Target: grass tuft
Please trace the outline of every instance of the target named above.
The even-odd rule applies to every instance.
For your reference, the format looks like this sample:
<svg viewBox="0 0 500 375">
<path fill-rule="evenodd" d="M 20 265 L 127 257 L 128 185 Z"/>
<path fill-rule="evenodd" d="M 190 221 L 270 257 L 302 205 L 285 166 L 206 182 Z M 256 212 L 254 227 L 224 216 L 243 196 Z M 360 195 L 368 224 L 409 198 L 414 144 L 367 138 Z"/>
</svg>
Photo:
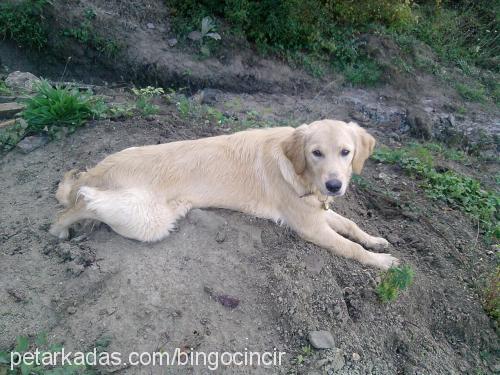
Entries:
<svg viewBox="0 0 500 375">
<path fill-rule="evenodd" d="M 61 87 L 54 87 L 46 81 L 42 81 L 37 88 L 37 92 L 35 96 L 26 101 L 26 107 L 21 116 L 28 122 L 27 133 L 45 133 L 51 138 L 57 138 L 65 134 L 72 133 L 90 119 L 99 117 L 104 113 L 106 106 L 102 100 L 94 96 L 89 92 L 80 92 L 76 89 Z"/>
<path fill-rule="evenodd" d="M 413 283 L 414 272 L 410 266 L 406 265 L 401 267 L 392 267 L 388 270 L 382 275 L 381 283 L 378 285 L 376 290 L 378 295 L 382 302 L 389 302 L 393 301 L 398 297 L 399 293 L 409 287 Z"/>
</svg>

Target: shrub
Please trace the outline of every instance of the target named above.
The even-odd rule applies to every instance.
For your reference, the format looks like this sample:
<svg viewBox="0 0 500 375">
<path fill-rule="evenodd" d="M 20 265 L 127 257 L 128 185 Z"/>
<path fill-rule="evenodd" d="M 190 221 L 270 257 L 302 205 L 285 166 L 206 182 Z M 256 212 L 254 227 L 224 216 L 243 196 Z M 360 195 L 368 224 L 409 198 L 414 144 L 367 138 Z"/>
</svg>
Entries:
<svg viewBox="0 0 500 375">
<path fill-rule="evenodd" d="M 406 265 L 401 267 L 392 267 L 388 270 L 382 275 L 381 281 L 376 290 L 379 297 L 383 302 L 389 302 L 394 300 L 398 297 L 399 292 L 407 288 L 411 285 L 413 281 L 414 273 L 410 266 Z"/>
<path fill-rule="evenodd" d="M 43 13 L 44 7 L 49 4 L 49 0 L 24 0 L 20 2 L 3 1 L 0 4 L 0 38 L 6 38 L 11 39 L 24 46 L 40 50 L 46 46 L 48 37 L 47 25 Z"/>
<path fill-rule="evenodd" d="M 98 117 L 106 110 L 103 101 L 95 97 L 89 92 L 82 93 L 75 89 L 59 87 L 53 87 L 46 81 L 42 81 L 37 89 L 37 93 L 34 97 L 27 100 L 25 109 L 22 113 L 22 117 L 28 122 L 28 133 L 47 133 L 51 138 L 55 138 L 65 134 L 74 132 L 77 128 L 82 126 L 86 121 L 92 118 Z"/>
</svg>

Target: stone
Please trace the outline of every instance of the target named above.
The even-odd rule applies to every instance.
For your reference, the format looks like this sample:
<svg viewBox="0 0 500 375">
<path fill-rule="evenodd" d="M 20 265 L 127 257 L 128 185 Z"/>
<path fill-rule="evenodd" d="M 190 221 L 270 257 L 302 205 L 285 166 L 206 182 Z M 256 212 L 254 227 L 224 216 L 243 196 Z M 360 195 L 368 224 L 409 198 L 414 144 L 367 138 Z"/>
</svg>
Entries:
<svg viewBox="0 0 500 375">
<path fill-rule="evenodd" d="M 30 136 L 26 137 L 17 144 L 17 149 L 23 153 L 27 154 L 28 153 L 48 143 L 48 137 L 43 135 L 38 135 L 36 136 Z"/>
<path fill-rule="evenodd" d="M 176 38 L 170 38 L 172 39 L 168 39 L 167 42 L 170 47 L 175 47 L 173 46 L 177 45 L 178 41 Z"/>
<path fill-rule="evenodd" d="M 12 89 L 15 89 L 32 92 L 34 91 L 37 84 L 41 82 L 39 78 L 32 74 L 33 73 L 16 71 L 9 74 L 5 80 L 5 84 Z"/>
<path fill-rule="evenodd" d="M 6 118 L 11 117 L 18 113 L 24 109 L 24 105 L 15 102 L 11 102 L 9 103 L 0 103 L 0 118 Z"/>
<path fill-rule="evenodd" d="M 329 367 L 328 365 L 328 370 L 333 370 L 334 373 L 340 371 L 345 365 L 345 360 L 343 351 L 340 349 L 336 348 L 334 349 L 333 350 L 333 354 L 327 357 L 331 363 Z"/>
<path fill-rule="evenodd" d="M 201 96 L 200 100 L 201 104 L 212 104 L 216 102 L 217 102 L 218 98 L 221 93 L 221 91 L 220 90 L 207 88 L 208 89 L 203 89 L 201 92 Z"/>
<path fill-rule="evenodd" d="M 152 23 L 147 23 L 147 28 L 150 29 L 155 29 L 155 25 Z"/>
<path fill-rule="evenodd" d="M 0 122 L 0 128 L 2 128 L 14 125 L 16 122 L 16 120 L 14 119 L 6 121 L 3 122 Z"/>
<path fill-rule="evenodd" d="M 202 34 L 198 31 L 193 31 L 188 34 L 188 38 L 193 41 L 200 41 L 202 38 Z"/>
<path fill-rule="evenodd" d="M 358 353 L 354 352 L 353 354 L 352 352 L 352 359 L 354 362 L 358 362 L 361 358 L 361 357 Z"/>
<path fill-rule="evenodd" d="M 314 348 L 319 349 L 329 349 L 334 347 L 335 345 L 334 339 L 331 333 L 323 330 L 324 331 L 313 331 L 309 332 L 309 341 Z"/>
<path fill-rule="evenodd" d="M 432 138 L 433 123 L 428 113 L 424 110 L 420 108 L 415 106 L 407 109 L 407 120 L 409 127 L 410 134 L 416 137 L 427 139 L 427 140 Z"/>
<path fill-rule="evenodd" d="M 75 314 L 77 311 L 76 307 L 72 306 L 68 307 L 67 310 L 68 314 L 73 315 L 71 314 Z"/>
</svg>

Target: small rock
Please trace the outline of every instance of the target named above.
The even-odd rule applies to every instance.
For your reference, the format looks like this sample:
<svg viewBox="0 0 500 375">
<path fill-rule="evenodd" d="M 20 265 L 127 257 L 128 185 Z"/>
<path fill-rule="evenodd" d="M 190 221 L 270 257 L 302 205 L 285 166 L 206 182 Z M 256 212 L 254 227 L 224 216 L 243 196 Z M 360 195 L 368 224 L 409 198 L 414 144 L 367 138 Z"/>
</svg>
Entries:
<svg viewBox="0 0 500 375">
<path fill-rule="evenodd" d="M 217 232 L 216 237 L 216 242 L 221 243 L 225 241 L 227 237 L 226 232 L 223 230 L 221 230 Z"/>
<path fill-rule="evenodd" d="M 11 117 L 13 116 L 24 109 L 24 105 L 15 102 L 12 102 L 8 103 L 0 103 L 0 118 Z"/>
<path fill-rule="evenodd" d="M 222 91 L 208 88 L 201 91 L 201 96 L 200 100 L 201 104 L 212 104 L 216 102 L 217 102 L 218 98 Z"/>
<path fill-rule="evenodd" d="M 147 28 L 150 29 L 155 29 L 155 25 L 152 23 L 147 23 Z"/>
<path fill-rule="evenodd" d="M 414 136 L 426 139 L 430 139 L 432 136 L 432 132 L 433 126 L 432 121 L 430 117 L 426 111 L 418 107 L 413 107 L 407 109 L 407 119 L 410 129 L 410 133 Z"/>
<path fill-rule="evenodd" d="M 334 371 L 335 372 L 340 371 L 345 365 L 345 360 L 343 351 L 341 349 L 335 348 L 337 349 L 332 349 L 334 350 L 334 354 L 328 357 L 331 363 L 330 369 Z"/>
<path fill-rule="evenodd" d="M 404 242 L 401 238 L 396 235 L 392 234 L 390 234 L 387 236 L 387 240 L 392 244 L 395 245 L 400 244 Z"/>
<path fill-rule="evenodd" d="M 28 72 L 15 71 L 15 72 L 9 74 L 5 80 L 5 85 L 13 89 L 25 90 L 26 91 L 33 92 L 36 84 L 40 83 L 40 79 L 34 75 Z"/>
<path fill-rule="evenodd" d="M 14 119 L 10 120 L 8 120 L 0 123 L 0 128 L 8 127 L 14 125 L 16 122 L 16 120 Z"/>
<path fill-rule="evenodd" d="M 21 302 L 26 300 L 26 296 L 22 291 L 15 289 L 7 289 L 7 293 L 13 298 L 15 302 Z"/>
<path fill-rule="evenodd" d="M 179 41 L 175 38 L 170 38 L 172 39 L 168 39 L 167 42 L 170 47 L 174 47 L 178 42 Z"/>
<path fill-rule="evenodd" d="M 71 314 L 75 314 L 77 311 L 76 307 L 72 306 L 68 307 L 67 310 L 68 314 L 73 315 Z"/>
<path fill-rule="evenodd" d="M 352 359 L 354 362 L 358 362 L 361 358 L 359 354 L 354 352 L 353 354 L 352 352 Z"/>
<path fill-rule="evenodd" d="M 29 136 L 21 140 L 17 145 L 17 149 L 23 153 L 27 154 L 40 147 L 43 146 L 48 143 L 48 137 L 46 136 Z"/>
<path fill-rule="evenodd" d="M 198 41 L 202 39 L 202 34 L 198 31 L 194 30 L 196 31 L 193 31 L 188 34 L 188 38 L 193 41 Z"/>
<path fill-rule="evenodd" d="M 312 331 L 310 332 L 309 333 L 309 340 L 312 346 L 317 349 L 329 349 L 334 347 L 335 345 L 334 339 L 331 333 L 327 331 Z"/>
</svg>

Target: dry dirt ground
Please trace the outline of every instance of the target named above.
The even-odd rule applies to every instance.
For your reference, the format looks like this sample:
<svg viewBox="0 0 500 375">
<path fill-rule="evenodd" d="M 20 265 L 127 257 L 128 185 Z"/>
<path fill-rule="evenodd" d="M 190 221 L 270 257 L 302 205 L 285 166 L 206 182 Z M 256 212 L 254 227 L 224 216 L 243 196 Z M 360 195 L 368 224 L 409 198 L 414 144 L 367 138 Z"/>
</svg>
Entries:
<svg viewBox="0 0 500 375">
<path fill-rule="evenodd" d="M 320 374 L 482 374 L 500 372 L 497 328 L 481 308 L 481 294 L 484 278 L 494 267 L 496 253 L 478 235 L 476 224 L 459 212 L 427 199 L 417 182 L 395 167 L 369 162 L 363 174 L 364 183 L 353 183 L 346 196 L 335 203 L 335 210 L 353 220 L 370 233 L 388 238 L 392 253 L 415 270 L 414 284 L 395 302 L 382 305 L 375 292 L 379 272 L 354 262 L 333 256 L 274 223 L 225 210 L 193 210 L 166 240 L 150 245 L 122 238 L 103 224 L 75 228 L 70 241 L 57 241 L 46 232 L 59 208 L 53 194 L 65 170 L 90 167 L 109 154 L 131 146 L 205 137 L 263 123 L 270 125 L 297 124 L 327 117 L 355 121 L 368 128 L 381 143 L 397 147 L 411 132 L 407 108 L 418 106 L 436 139 L 446 139 L 457 133 L 469 143 L 487 134 L 489 141 L 479 146 L 490 155 L 499 151 L 490 142 L 500 130 L 498 110 L 462 102 L 449 88 L 423 74 L 367 90 L 346 87 L 337 76 L 316 80 L 279 62 L 257 58 L 247 48 L 202 60 L 186 44 L 170 47 L 171 30 L 162 1 L 86 1 L 74 2 L 55 1 L 61 10 L 56 19 L 59 27 L 77 27 L 88 7 L 96 12 L 95 28 L 123 41 L 126 48 L 120 59 L 103 63 L 95 53 L 67 40 L 63 51 L 74 58 L 70 64 L 53 63 L 0 42 L 1 62 L 12 70 L 26 70 L 51 77 L 88 81 L 139 82 L 170 87 L 188 86 L 189 96 L 199 87 L 219 88 L 207 102 L 233 121 L 223 126 L 192 113 L 182 117 L 174 103 L 162 103 L 157 117 L 92 121 L 72 135 L 24 155 L 15 150 L 0 157 L 0 351 L 13 348 L 17 336 L 47 333 L 50 342 L 75 350 L 88 350 L 105 342 L 105 350 L 124 353 L 192 348 L 201 351 L 281 350 L 287 353 L 282 367 L 234 367 L 219 369 L 213 373 Z M 142 374 L 186 373 L 205 374 L 210 371 L 201 367 L 165 368 L 123 366 L 97 369 L 105 373 Z M 481 162 L 470 167 L 454 166 L 493 187 L 498 166 Z M 334 334 L 335 346 L 330 350 L 306 350 L 309 331 L 326 330 Z M 129 92 L 116 88 L 97 89 L 109 102 L 124 103 L 131 99 Z M 459 115 L 457 108 L 466 107 L 466 113 Z M 203 101 L 197 93 L 191 102 Z"/>
<path fill-rule="evenodd" d="M 355 221 L 368 232 L 388 238 L 392 245 L 390 251 L 416 271 L 415 284 L 394 303 L 382 304 L 375 293 L 378 272 L 352 261 L 339 258 L 302 240 L 286 228 L 241 214 L 223 210 L 193 210 L 178 226 L 178 230 L 165 240 L 154 244 L 145 244 L 120 237 L 104 225 L 75 228 L 70 241 L 57 241 L 46 232 L 58 209 L 54 195 L 57 183 L 66 170 L 91 166 L 109 154 L 130 146 L 201 137 L 232 131 L 230 126 L 218 126 L 192 118 L 182 119 L 173 106 L 164 106 L 157 117 L 94 121 L 65 139 L 53 142 L 28 154 L 12 151 L 0 160 L 1 219 L 0 286 L 0 348 L 11 348 L 17 336 L 47 332 L 50 342 L 63 344 L 66 349 L 87 350 L 104 340 L 109 343 L 106 350 L 119 352 L 173 350 L 178 347 L 191 347 L 201 351 L 271 350 L 277 348 L 287 353 L 283 367 L 224 368 L 215 373 L 256 373 L 435 374 L 488 373 L 497 369 L 498 338 L 493 324 L 482 309 L 478 293 L 483 276 L 493 268 L 494 255 L 477 235 L 477 227 L 460 213 L 431 202 L 424 196 L 417 183 L 395 168 L 369 162 L 363 175 L 369 187 L 353 184 L 347 195 L 335 204 L 335 210 Z M 335 340 L 335 349 L 304 352 L 308 333 L 313 330 L 331 330 Z M 397 125 L 376 126 L 370 122 L 367 126 L 384 143 L 394 142 Z M 115 367 L 99 371 L 118 371 L 125 374 L 166 373 L 166 368 Z M 168 369 L 167 373 L 208 373 L 206 368 L 189 367 Z M 234 105 L 236 93 L 219 100 L 218 106 Z M 266 104 L 273 108 L 282 108 L 270 95 Z M 248 96 L 241 94 L 238 99 L 248 104 Z M 399 199 L 390 199 L 384 191 Z"/>
</svg>

